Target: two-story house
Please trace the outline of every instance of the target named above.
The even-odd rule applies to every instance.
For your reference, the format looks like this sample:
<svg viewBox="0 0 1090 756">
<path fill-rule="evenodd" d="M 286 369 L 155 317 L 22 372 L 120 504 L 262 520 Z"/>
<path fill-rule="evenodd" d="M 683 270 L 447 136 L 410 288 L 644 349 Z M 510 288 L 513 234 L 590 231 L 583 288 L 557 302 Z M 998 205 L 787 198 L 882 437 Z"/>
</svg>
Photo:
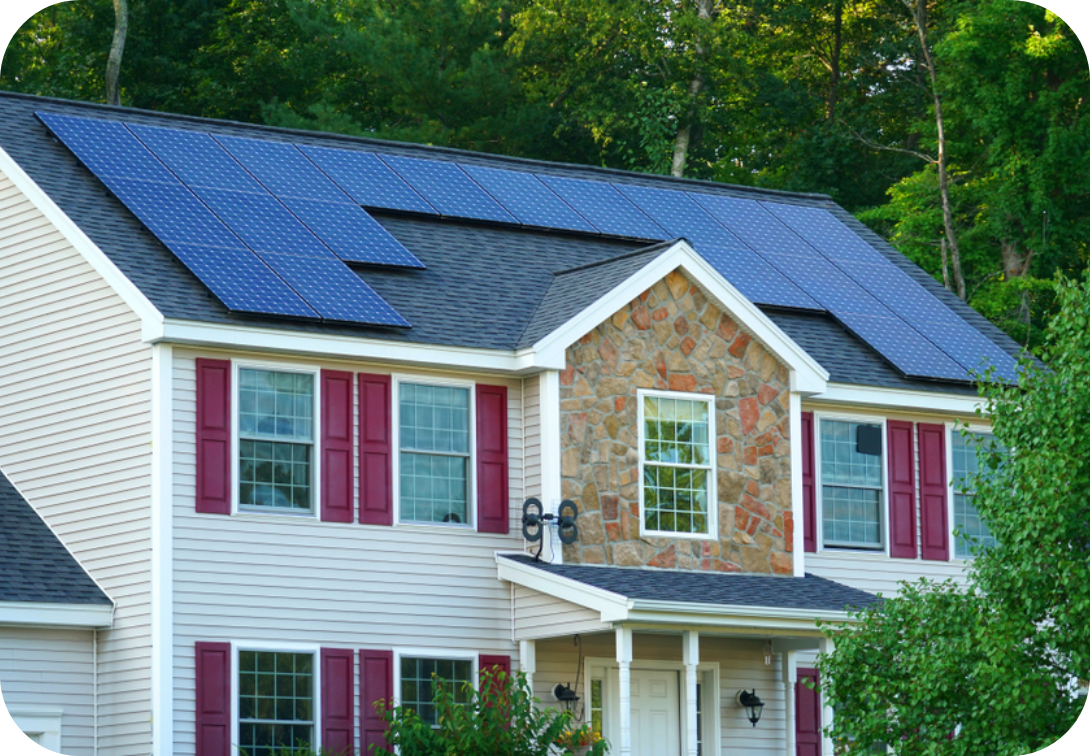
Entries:
<svg viewBox="0 0 1090 756">
<path fill-rule="evenodd" d="M 571 706 L 623 756 L 818 755 L 830 711 L 807 685 L 822 639 L 814 620 L 843 620 L 906 577 L 960 575 L 966 555 L 953 530 L 987 536 L 968 496 L 953 484 L 973 465 L 973 452 L 954 424 L 977 420 L 971 374 L 986 358 L 1004 378 L 1014 377 L 1014 343 L 824 196 L 793 194 L 4 94 L 0 110 L 0 468 L 113 602 L 112 621 L 94 634 L 94 742 L 63 740 L 60 747 L 72 756 L 267 756 L 280 743 L 363 750 L 385 740 L 378 700 L 412 705 L 427 719 L 433 675 L 473 684 L 485 667 L 525 671 L 544 706 Z M 539 543 L 524 539 L 524 503 L 532 497 L 551 515 L 578 509 L 577 532 L 546 523 Z M 744 689 L 765 704 L 756 725 L 738 699 Z M 9 688 L 0 664 L 0 687 L 10 708 L 24 693 Z M 14 631 L 0 627 L 0 660 Z"/>
</svg>

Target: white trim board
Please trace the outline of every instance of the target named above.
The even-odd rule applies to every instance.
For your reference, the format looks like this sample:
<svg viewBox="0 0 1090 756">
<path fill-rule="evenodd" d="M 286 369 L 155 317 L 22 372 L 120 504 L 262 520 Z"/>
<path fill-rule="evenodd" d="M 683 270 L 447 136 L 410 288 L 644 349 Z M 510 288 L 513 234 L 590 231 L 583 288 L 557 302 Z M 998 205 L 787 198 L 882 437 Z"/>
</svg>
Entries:
<svg viewBox="0 0 1090 756">
<path fill-rule="evenodd" d="M 806 403 L 822 403 L 891 409 L 911 410 L 976 416 L 978 408 L 982 413 L 986 408 L 982 399 L 977 396 L 854 385 L 829 382 L 825 391 L 805 398 Z"/>
<path fill-rule="evenodd" d="M 0 625 L 14 625 L 38 627 L 106 628 L 112 627 L 114 608 L 112 604 L 73 604 L 34 602 L 0 602 Z"/>
</svg>

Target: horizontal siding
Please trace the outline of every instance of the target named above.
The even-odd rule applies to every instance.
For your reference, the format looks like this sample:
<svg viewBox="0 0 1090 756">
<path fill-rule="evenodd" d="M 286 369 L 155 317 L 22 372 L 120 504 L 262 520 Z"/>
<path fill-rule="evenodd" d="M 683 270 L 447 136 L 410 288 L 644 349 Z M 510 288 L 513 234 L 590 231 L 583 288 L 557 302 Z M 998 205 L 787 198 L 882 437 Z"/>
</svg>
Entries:
<svg viewBox="0 0 1090 756">
<path fill-rule="evenodd" d="M 541 448 L 542 450 L 541 431 L 542 414 L 540 405 L 542 376 L 533 376 L 523 380 L 523 400 L 525 423 L 524 450 L 526 463 L 525 468 L 525 488 L 527 497 L 533 496 L 540 497 L 542 493 Z"/>
<path fill-rule="evenodd" d="M 537 592 L 519 585 L 514 585 L 514 618 L 515 636 L 518 640 L 542 638 L 554 636 L 560 631 L 573 634 L 594 633 L 609 629 L 602 621 L 599 613 L 555 597 Z"/>
<path fill-rule="evenodd" d="M 94 673 L 93 632 L 89 630 L 69 630 L 34 628 L 0 627 L 0 689 L 3 695 L 3 702 L 9 710 L 28 709 L 61 709 L 61 751 L 68 756 L 94 756 Z"/>
<path fill-rule="evenodd" d="M 99 756 L 146 756 L 150 743 L 150 348 L 142 343 L 138 318 L 44 217 L 7 179 L 0 178 L 0 466 L 117 603 L 114 628 L 99 633 Z"/>
<path fill-rule="evenodd" d="M 764 664 L 763 641 L 705 636 L 700 637 L 700 662 L 718 662 L 720 672 L 720 685 L 721 755 L 754 754 L 782 756 L 786 747 L 785 694 L 779 655 L 774 655 L 770 666 Z M 534 696 L 545 702 L 554 701 L 552 690 L 556 684 L 575 685 L 580 650 L 567 638 L 536 642 L 536 671 L 533 677 Z M 633 633 L 633 635 L 633 669 L 638 669 L 642 660 L 681 662 L 682 658 L 681 635 Z M 613 633 L 581 636 L 583 657 L 616 659 Z M 754 729 L 734 700 L 742 688 L 756 690 L 765 705 L 759 725 Z M 581 688 L 586 670 L 579 676 Z"/>
<path fill-rule="evenodd" d="M 496 578 L 495 552 L 522 549 L 520 526 L 524 471 L 522 380 L 480 376 L 478 382 L 508 386 L 511 534 L 484 534 L 462 528 L 415 526 L 389 527 L 319 522 L 311 518 L 254 514 L 231 516 L 195 514 L 195 351 L 178 349 L 174 353 L 174 523 L 174 655 L 175 755 L 190 756 L 194 751 L 194 644 L 198 641 L 294 642 L 344 648 L 427 648 L 516 655 L 511 626 L 510 588 Z M 333 363 L 321 367 L 358 372 L 376 372 L 373 366 Z"/>
</svg>

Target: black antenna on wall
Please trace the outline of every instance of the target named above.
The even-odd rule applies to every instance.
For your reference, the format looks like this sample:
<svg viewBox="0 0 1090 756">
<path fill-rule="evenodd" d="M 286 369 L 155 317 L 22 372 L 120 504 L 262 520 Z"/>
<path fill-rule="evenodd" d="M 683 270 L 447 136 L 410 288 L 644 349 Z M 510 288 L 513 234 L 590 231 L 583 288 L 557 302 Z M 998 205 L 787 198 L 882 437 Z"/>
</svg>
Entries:
<svg viewBox="0 0 1090 756">
<path fill-rule="evenodd" d="M 545 513 L 541 501 L 534 496 L 525 501 L 523 507 L 522 530 L 525 540 L 531 543 L 541 542 L 534 557 L 535 561 L 540 561 L 545 539 L 544 534 L 547 526 L 555 524 L 560 540 L 563 544 L 573 544 L 578 538 L 578 527 L 575 521 L 578 516 L 578 507 L 570 500 L 561 501 L 557 514 Z"/>
</svg>

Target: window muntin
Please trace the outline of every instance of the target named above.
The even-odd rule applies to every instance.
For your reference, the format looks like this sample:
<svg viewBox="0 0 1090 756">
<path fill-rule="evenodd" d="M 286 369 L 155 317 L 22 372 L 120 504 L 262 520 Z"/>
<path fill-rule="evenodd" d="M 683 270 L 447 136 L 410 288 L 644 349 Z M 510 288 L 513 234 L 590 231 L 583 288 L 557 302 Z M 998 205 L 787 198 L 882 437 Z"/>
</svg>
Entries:
<svg viewBox="0 0 1090 756">
<path fill-rule="evenodd" d="M 238 425 L 239 447 L 239 508 L 309 511 L 313 508 L 313 470 L 315 427 L 315 383 L 313 374 L 254 368 L 240 368 L 238 372 L 239 382 L 239 406 Z"/>
<path fill-rule="evenodd" d="M 967 436 L 955 430 L 952 434 L 951 442 L 953 493 L 953 524 L 956 532 L 955 553 L 956 558 L 972 558 L 972 544 L 969 538 L 974 539 L 979 546 L 985 548 L 995 545 L 995 540 L 988 527 L 981 518 L 973 502 L 976 493 L 971 488 L 974 477 L 980 473 L 979 455 L 987 451 L 993 440 L 993 435 L 982 433 L 971 433 Z"/>
<path fill-rule="evenodd" d="M 710 442 L 714 432 L 712 400 L 673 397 L 657 394 L 644 394 L 641 399 L 642 418 L 641 427 L 643 458 L 642 472 L 644 532 L 706 534 L 710 532 L 709 503 L 712 497 L 712 483 L 714 476 L 714 458 Z"/>
<path fill-rule="evenodd" d="M 470 391 L 467 387 L 447 386 L 401 382 L 399 386 L 399 517 L 401 521 L 418 522 L 469 523 L 469 495 L 471 448 L 470 425 Z"/>
<path fill-rule="evenodd" d="M 881 549 L 883 545 L 882 535 L 883 467 L 881 454 L 864 454 L 857 449 L 858 428 L 875 424 L 850 421 L 822 419 L 820 423 L 820 437 L 823 538 L 826 545 L 868 549 Z"/>
<path fill-rule="evenodd" d="M 472 663 L 469 659 L 453 659 L 403 656 L 400 660 L 400 704 L 416 711 L 424 722 L 434 726 L 438 725 L 437 713 L 434 706 L 434 686 L 437 681 L 447 685 L 455 703 L 464 704 L 469 702 L 473 682 Z"/>
<path fill-rule="evenodd" d="M 302 753 L 309 749 L 314 734 L 314 654 L 242 650 L 239 653 L 238 701 L 239 723 L 238 741 L 240 750 L 251 756 L 280 756 L 283 748 L 292 753 Z"/>
</svg>

